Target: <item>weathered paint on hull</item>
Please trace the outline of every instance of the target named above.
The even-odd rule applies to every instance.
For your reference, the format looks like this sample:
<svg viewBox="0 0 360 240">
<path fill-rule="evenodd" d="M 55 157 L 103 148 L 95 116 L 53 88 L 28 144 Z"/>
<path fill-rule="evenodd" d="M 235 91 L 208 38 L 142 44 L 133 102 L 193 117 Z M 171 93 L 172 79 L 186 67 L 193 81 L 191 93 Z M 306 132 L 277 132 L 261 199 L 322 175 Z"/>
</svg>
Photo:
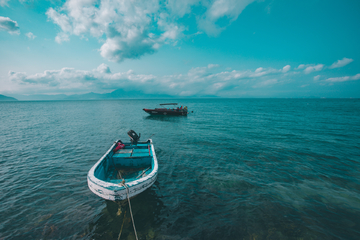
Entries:
<svg viewBox="0 0 360 240">
<path fill-rule="evenodd" d="M 93 182 L 88 177 L 88 185 L 90 190 L 95 194 L 104 199 L 109 200 L 115 201 L 120 200 L 118 201 L 127 199 L 127 194 L 126 189 L 122 186 L 118 185 L 120 189 L 116 190 L 110 190 L 105 187 L 100 186 Z M 150 187 L 154 184 L 157 178 L 157 175 L 147 181 L 137 185 L 129 187 L 129 198 L 131 198 L 141 193 Z"/>
</svg>

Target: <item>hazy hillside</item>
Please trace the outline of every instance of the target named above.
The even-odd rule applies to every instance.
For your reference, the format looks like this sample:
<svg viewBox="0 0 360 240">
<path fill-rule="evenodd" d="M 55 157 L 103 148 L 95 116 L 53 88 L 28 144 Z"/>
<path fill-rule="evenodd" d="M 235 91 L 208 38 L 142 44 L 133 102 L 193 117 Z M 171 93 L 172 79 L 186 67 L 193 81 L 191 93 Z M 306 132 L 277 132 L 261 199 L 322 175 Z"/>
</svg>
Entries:
<svg viewBox="0 0 360 240">
<path fill-rule="evenodd" d="M 113 99 L 145 99 L 168 98 L 174 98 L 180 96 L 175 96 L 164 94 L 148 94 L 138 90 L 129 90 L 117 89 L 112 92 L 108 93 L 96 93 L 92 92 L 84 94 L 79 94 L 67 95 L 63 94 L 51 95 L 44 94 L 28 95 L 19 95 L 15 96 L 20 100 L 29 101 L 40 101 L 63 100 L 90 100 Z M 196 95 L 194 96 L 187 96 L 190 97 L 217 97 L 214 95 Z"/>
<path fill-rule="evenodd" d="M 0 101 L 18 101 L 16 98 L 5 96 L 0 94 Z"/>
<path fill-rule="evenodd" d="M 124 99 L 122 98 L 131 99 L 137 99 L 142 98 L 146 99 L 153 98 L 173 98 L 174 96 L 163 94 L 147 94 L 141 91 L 128 91 L 121 89 L 117 89 L 112 92 L 103 94 L 99 93 L 89 92 L 91 93 L 81 94 L 67 95 L 63 94 L 53 95 L 42 94 L 30 95 L 18 95 L 17 98 L 21 100 L 30 101 L 36 101 L 63 100 L 89 100 L 112 99 Z"/>
<path fill-rule="evenodd" d="M 174 96 L 163 94 L 147 94 L 141 91 L 133 90 L 127 91 L 122 89 L 118 89 L 114 91 L 109 93 L 100 94 L 91 92 L 92 93 L 71 95 L 65 98 L 65 100 L 80 100 L 111 99 L 124 99 L 122 98 L 130 99 L 134 98 L 138 99 L 139 98 L 146 98 L 144 99 L 151 98 L 171 98 Z"/>
</svg>

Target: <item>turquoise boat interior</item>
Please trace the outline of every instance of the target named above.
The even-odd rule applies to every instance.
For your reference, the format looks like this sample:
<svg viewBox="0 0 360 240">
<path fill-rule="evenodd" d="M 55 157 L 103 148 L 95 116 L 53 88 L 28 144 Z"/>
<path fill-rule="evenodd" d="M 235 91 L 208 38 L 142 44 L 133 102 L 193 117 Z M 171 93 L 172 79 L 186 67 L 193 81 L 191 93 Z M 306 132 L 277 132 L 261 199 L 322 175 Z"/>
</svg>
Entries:
<svg viewBox="0 0 360 240">
<path fill-rule="evenodd" d="M 94 174 L 95 177 L 103 181 L 109 182 L 117 184 L 121 183 L 123 179 L 127 182 L 138 180 L 142 177 L 144 177 L 148 174 L 153 170 L 154 164 L 151 146 L 150 142 L 143 143 L 139 143 L 135 145 L 131 145 L 130 143 L 124 143 L 125 147 L 115 152 L 112 150 L 116 147 L 113 147 L 96 168 Z"/>
</svg>

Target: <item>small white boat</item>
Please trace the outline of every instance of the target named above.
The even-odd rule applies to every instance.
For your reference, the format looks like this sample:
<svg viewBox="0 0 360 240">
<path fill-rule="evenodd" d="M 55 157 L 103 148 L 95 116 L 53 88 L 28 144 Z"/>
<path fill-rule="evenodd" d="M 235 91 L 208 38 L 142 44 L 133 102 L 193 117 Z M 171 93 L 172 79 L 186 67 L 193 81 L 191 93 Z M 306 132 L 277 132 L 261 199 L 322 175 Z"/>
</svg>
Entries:
<svg viewBox="0 0 360 240">
<path fill-rule="evenodd" d="M 116 141 L 110 148 L 88 172 L 87 180 L 90 190 L 98 196 L 108 200 L 122 200 L 136 196 L 150 187 L 151 187 L 156 180 L 158 171 L 158 164 L 152 140 L 150 139 L 145 142 L 138 142 L 140 137 L 132 130 L 127 133 L 131 139 L 131 143 L 124 143 L 120 140 Z"/>
</svg>

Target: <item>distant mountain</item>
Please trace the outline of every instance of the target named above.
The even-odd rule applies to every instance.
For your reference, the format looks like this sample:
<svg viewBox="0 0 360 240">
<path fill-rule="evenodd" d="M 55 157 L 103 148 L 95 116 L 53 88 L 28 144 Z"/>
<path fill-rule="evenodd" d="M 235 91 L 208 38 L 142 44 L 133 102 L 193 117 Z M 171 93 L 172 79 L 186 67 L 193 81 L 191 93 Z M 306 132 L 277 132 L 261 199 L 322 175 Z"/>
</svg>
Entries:
<svg viewBox="0 0 360 240">
<path fill-rule="evenodd" d="M 90 92 L 91 93 L 83 94 L 76 94 L 65 97 L 64 100 L 93 100 L 104 99 L 103 95 L 105 94 L 101 94 Z"/>
<path fill-rule="evenodd" d="M 18 101 L 16 98 L 5 96 L 0 94 L 0 101 Z"/>
<path fill-rule="evenodd" d="M 168 98 L 174 98 L 180 96 L 174 96 L 166 94 L 148 94 L 138 90 L 130 90 L 118 89 L 108 93 L 103 94 L 91 92 L 90 93 L 82 94 L 67 95 L 63 94 L 51 95 L 44 94 L 28 95 L 17 95 L 16 97 L 21 100 L 33 101 L 37 101 L 66 100 L 90 100 L 113 99 L 145 99 Z M 192 97 L 198 97 L 196 96 L 189 96 Z"/>
<path fill-rule="evenodd" d="M 170 95 L 164 94 L 147 94 L 142 91 L 134 90 L 128 90 L 118 89 L 114 91 L 113 92 L 101 94 L 97 93 L 93 93 L 93 92 L 85 94 L 79 94 L 71 95 L 65 98 L 64 100 L 89 100 L 110 99 L 125 99 L 123 98 L 130 99 L 135 99 L 142 98 L 146 99 L 151 98 L 171 98 L 175 97 Z"/>
<path fill-rule="evenodd" d="M 63 100 L 68 97 L 68 95 L 62 94 L 53 95 L 41 94 L 38 94 L 34 95 L 24 95 L 18 96 L 16 97 L 20 100 L 33 101 L 48 101 L 59 100 Z"/>
<path fill-rule="evenodd" d="M 164 94 L 147 94 L 142 91 L 134 90 L 127 91 L 122 89 L 118 89 L 110 93 L 104 94 L 104 96 L 106 99 L 110 99 L 129 98 L 168 98 L 172 98 L 175 97 L 170 95 Z"/>
</svg>

